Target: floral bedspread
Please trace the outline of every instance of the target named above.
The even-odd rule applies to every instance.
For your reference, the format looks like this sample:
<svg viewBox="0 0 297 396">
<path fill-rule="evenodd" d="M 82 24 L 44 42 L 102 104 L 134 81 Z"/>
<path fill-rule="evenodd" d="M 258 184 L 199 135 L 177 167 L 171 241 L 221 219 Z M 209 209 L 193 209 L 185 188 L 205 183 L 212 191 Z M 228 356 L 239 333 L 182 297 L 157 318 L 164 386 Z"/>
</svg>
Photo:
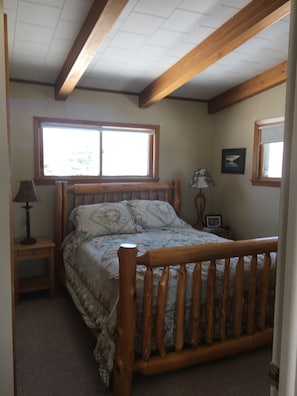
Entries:
<svg viewBox="0 0 297 396">
<path fill-rule="evenodd" d="M 139 255 L 144 254 L 148 249 L 162 247 L 185 246 L 196 244 L 217 243 L 226 240 L 213 234 L 198 231 L 187 226 L 176 228 L 172 227 L 133 234 L 112 235 L 96 237 L 87 237 L 82 233 L 75 233 L 66 241 L 64 249 L 64 258 L 67 287 L 77 307 L 81 313 L 87 325 L 91 328 L 99 330 L 100 334 L 97 340 L 94 355 L 99 365 L 99 373 L 102 381 L 108 388 L 114 363 L 115 349 L 116 310 L 118 299 L 118 258 L 117 254 L 119 247 L 122 243 L 133 243 L 137 245 Z M 174 326 L 174 307 L 178 275 L 177 270 L 172 267 L 170 271 L 170 283 L 168 293 L 165 327 L 166 345 L 173 345 L 174 336 L 173 332 Z M 144 268 L 140 265 L 137 269 L 137 290 L 139 290 L 144 277 Z M 217 291 L 219 294 L 221 276 L 217 272 Z M 141 327 L 141 319 L 137 320 L 137 328 Z M 208 271 L 205 267 L 205 279 Z M 140 300 L 137 306 L 141 306 Z M 137 338 L 136 347 L 139 343 Z M 189 297 L 190 302 L 190 290 Z"/>
</svg>

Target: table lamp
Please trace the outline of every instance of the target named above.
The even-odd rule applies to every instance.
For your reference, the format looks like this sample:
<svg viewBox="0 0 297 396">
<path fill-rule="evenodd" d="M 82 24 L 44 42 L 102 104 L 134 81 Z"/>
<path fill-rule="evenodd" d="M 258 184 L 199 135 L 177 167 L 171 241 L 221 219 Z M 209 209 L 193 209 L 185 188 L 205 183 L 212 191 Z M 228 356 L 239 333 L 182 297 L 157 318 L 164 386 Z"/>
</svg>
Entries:
<svg viewBox="0 0 297 396">
<path fill-rule="evenodd" d="M 196 209 L 197 217 L 197 221 L 193 228 L 195 228 L 199 230 L 202 230 L 204 226 L 203 218 L 204 214 L 205 204 L 205 197 L 202 193 L 201 189 L 204 188 L 208 188 L 213 186 L 214 185 L 210 175 L 208 173 L 205 168 L 198 168 L 200 169 L 195 169 L 191 180 L 190 185 L 193 188 L 199 188 L 199 192 L 196 196 L 194 201 Z"/>
<path fill-rule="evenodd" d="M 36 191 L 34 181 L 25 180 L 20 182 L 20 186 L 18 192 L 13 200 L 13 202 L 22 202 L 26 203 L 26 205 L 22 207 L 25 209 L 26 213 L 26 234 L 27 232 L 26 238 L 20 241 L 21 244 L 27 245 L 36 243 L 36 239 L 31 237 L 30 232 L 30 209 L 33 207 L 29 205 L 29 202 L 35 202 L 40 201 L 40 199 Z"/>
</svg>

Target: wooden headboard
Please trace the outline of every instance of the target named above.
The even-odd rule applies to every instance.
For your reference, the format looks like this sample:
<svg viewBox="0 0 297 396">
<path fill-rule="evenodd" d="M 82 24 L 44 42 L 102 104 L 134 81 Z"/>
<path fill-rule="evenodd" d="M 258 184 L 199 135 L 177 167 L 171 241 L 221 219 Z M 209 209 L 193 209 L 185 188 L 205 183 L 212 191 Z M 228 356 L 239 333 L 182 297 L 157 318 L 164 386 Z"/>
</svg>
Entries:
<svg viewBox="0 0 297 396">
<path fill-rule="evenodd" d="M 180 181 L 176 180 L 172 182 L 143 182 L 139 183 L 135 182 L 119 183 L 103 183 L 81 184 L 69 184 L 68 182 L 60 181 L 56 182 L 55 203 L 55 216 L 54 239 L 56 246 L 56 262 L 61 264 L 62 256 L 60 247 L 64 239 L 72 229 L 69 220 L 69 216 L 72 209 L 80 205 L 109 202 L 117 202 L 122 200 L 143 199 L 153 200 L 155 199 L 170 202 L 173 206 L 177 214 L 179 214 L 181 205 Z"/>
</svg>

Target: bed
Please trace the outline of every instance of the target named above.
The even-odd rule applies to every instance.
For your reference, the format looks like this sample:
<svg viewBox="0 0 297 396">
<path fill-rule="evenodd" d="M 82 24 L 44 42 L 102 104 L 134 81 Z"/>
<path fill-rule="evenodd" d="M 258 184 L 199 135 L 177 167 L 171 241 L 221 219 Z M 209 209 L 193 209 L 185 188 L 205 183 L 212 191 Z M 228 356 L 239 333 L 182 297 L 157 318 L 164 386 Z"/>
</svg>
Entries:
<svg viewBox="0 0 297 396">
<path fill-rule="evenodd" d="M 179 180 L 172 182 L 76 184 L 57 182 L 55 197 L 55 235 L 57 271 L 86 323 L 97 338 L 94 354 L 97 361 L 101 379 L 106 387 L 112 386 L 114 395 L 131 395 L 133 372 L 149 375 L 217 359 L 260 347 L 271 343 L 273 334 L 273 315 L 277 249 L 277 237 L 235 241 L 228 240 L 215 235 L 195 230 L 178 216 L 181 204 Z"/>
</svg>

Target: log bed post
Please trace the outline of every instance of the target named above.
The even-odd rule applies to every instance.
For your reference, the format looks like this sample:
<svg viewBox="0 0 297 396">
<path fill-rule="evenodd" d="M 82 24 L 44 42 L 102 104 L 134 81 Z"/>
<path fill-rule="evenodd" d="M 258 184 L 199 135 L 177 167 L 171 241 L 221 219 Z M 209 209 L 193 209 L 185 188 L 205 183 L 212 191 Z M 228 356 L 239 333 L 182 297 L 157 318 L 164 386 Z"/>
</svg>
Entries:
<svg viewBox="0 0 297 396">
<path fill-rule="evenodd" d="M 119 250 L 119 300 L 117 310 L 117 323 L 116 346 L 116 353 L 114 370 L 113 375 L 113 394 L 116 396 L 127 396 L 131 395 L 132 382 L 134 367 L 135 345 L 136 321 L 136 261 L 137 249 L 135 244 L 122 244 Z"/>
<path fill-rule="evenodd" d="M 174 180 L 173 185 L 173 199 L 172 204 L 177 214 L 179 215 L 181 207 L 181 202 L 180 185 L 180 181 L 178 180 Z"/>
<path fill-rule="evenodd" d="M 55 253 L 55 273 L 58 280 L 64 279 L 63 262 L 63 256 L 62 251 L 60 248 L 62 243 L 65 236 L 63 232 L 63 194 L 64 190 L 63 183 L 65 182 L 56 181 L 55 188 L 55 210 L 54 231 Z"/>
</svg>

